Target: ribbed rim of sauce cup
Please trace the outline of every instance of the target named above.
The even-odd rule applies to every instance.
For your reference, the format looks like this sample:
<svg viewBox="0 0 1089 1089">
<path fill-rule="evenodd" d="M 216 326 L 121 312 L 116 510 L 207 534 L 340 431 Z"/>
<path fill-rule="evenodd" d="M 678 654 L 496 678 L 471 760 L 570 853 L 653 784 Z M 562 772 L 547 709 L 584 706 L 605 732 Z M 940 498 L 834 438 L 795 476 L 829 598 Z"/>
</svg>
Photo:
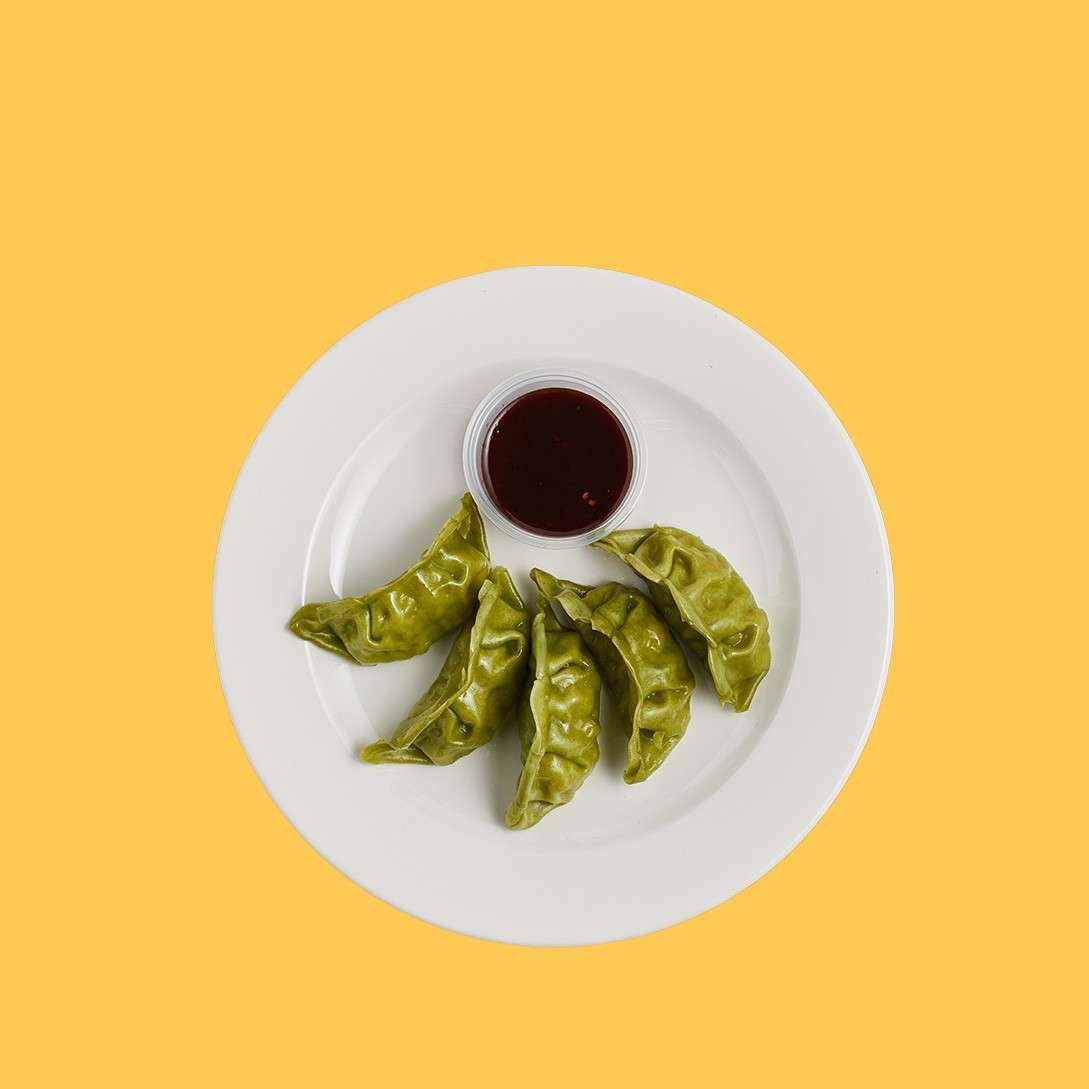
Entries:
<svg viewBox="0 0 1089 1089">
<path fill-rule="evenodd" d="M 510 536 L 525 543 L 545 548 L 572 548 L 590 544 L 616 529 L 627 519 L 638 500 L 645 484 L 647 459 L 645 445 L 631 415 L 615 396 L 596 383 L 575 372 L 543 368 L 517 374 L 498 385 L 485 396 L 470 417 L 463 443 L 463 468 L 469 490 L 479 508 L 490 521 Z M 575 534 L 545 534 L 535 532 L 513 521 L 498 508 L 485 483 L 483 460 L 485 444 L 497 418 L 507 406 L 525 394 L 538 390 L 553 388 L 573 389 L 594 398 L 607 408 L 620 424 L 628 440 L 632 462 L 632 469 L 626 490 L 619 504 L 607 519 L 591 529 Z"/>
</svg>

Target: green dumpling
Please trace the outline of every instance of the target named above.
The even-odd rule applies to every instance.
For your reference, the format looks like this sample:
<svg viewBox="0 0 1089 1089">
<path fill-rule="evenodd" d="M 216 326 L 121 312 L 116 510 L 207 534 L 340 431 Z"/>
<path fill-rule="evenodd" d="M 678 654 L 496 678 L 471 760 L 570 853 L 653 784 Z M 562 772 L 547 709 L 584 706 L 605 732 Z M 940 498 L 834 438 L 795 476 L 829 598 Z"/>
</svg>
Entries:
<svg viewBox="0 0 1089 1089">
<path fill-rule="evenodd" d="M 582 636 L 602 671 L 628 735 L 628 763 L 623 777 L 628 784 L 643 781 L 659 767 L 685 734 L 690 717 L 690 703 L 695 681 L 683 651 L 649 598 L 639 591 L 613 581 L 594 588 L 559 579 L 539 569 L 532 570 L 532 578 L 547 600 L 567 617 Z"/>
<path fill-rule="evenodd" d="M 448 765 L 489 742 L 515 716 L 528 658 L 529 615 L 505 567 L 496 567 L 481 588 L 476 616 L 458 635 L 435 681 L 402 721 L 390 740 L 373 743 L 363 750 L 360 758 L 369 763 L 402 763 Z"/>
<path fill-rule="evenodd" d="M 543 596 L 539 594 L 532 626 L 531 670 L 518 718 L 523 763 L 514 798 L 506 814 L 506 825 L 512 829 L 528 829 L 556 807 L 568 803 L 598 762 L 599 752 L 601 682 L 598 669 L 579 632 L 561 627 Z"/>
<path fill-rule="evenodd" d="M 721 704 L 732 703 L 738 713 L 750 707 L 755 690 L 770 669 L 771 655 L 767 613 L 758 607 L 746 583 L 721 554 L 692 534 L 676 528 L 655 526 L 651 529 L 617 531 L 593 544 L 617 556 L 646 581 L 649 593 L 675 633 L 701 662 L 706 664 Z"/>
<path fill-rule="evenodd" d="M 464 495 L 458 510 L 445 524 L 417 562 L 391 582 L 360 597 L 302 606 L 290 620 L 289 629 L 297 636 L 358 663 L 368 665 L 410 658 L 426 651 L 437 640 L 462 625 L 472 617 L 481 587 L 491 567 L 484 523 L 470 494 Z"/>
</svg>

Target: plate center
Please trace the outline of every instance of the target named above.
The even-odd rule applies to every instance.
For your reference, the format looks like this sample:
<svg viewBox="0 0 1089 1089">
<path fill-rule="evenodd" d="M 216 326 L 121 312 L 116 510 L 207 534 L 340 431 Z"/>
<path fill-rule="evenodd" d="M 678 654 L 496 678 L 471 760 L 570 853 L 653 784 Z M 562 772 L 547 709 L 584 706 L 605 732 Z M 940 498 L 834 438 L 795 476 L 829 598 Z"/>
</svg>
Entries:
<svg viewBox="0 0 1089 1089">
<path fill-rule="evenodd" d="M 407 819 L 436 820 L 487 837 L 506 835 L 514 848 L 561 851 L 649 834 L 728 786 L 730 777 L 752 752 L 773 717 L 789 681 L 798 639 L 800 601 L 796 561 L 781 511 L 764 476 L 728 427 L 701 405 L 653 378 L 594 361 L 514 360 L 508 366 L 484 368 L 397 406 L 366 434 L 335 480 L 317 518 L 304 576 L 305 601 L 360 594 L 393 578 L 419 555 L 465 491 L 459 452 L 466 423 L 478 399 L 506 374 L 553 363 L 578 371 L 616 393 L 634 414 L 647 446 L 648 472 L 645 490 L 627 525 L 672 524 L 696 533 L 721 551 L 742 574 L 769 615 L 774 665 L 746 714 L 720 709 L 704 669 L 693 662 L 697 683 L 688 733 L 661 768 L 645 783 L 628 786 L 621 780 L 627 741 L 608 704 L 605 709 L 601 761 L 571 804 L 558 810 L 528 833 L 508 833 L 501 824 L 521 767 L 514 723 L 485 748 L 447 768 L 358 765 L 359 790 L 385 790 Z M 336 730 L 349 760 L 366 744 L 390 734 L 437 673 L 452 641 L 447 638 L 414 660 L 363 668 L 307 646 L 312 676 L 329 721 L 308 726 Z M 621 563 L 593 549 L 542 550 L 515 540 L 488 524 L 492 563 L 508 567 L 528 605 L 534 600 L 528 572 L 534 565 L 582 583 L 615 580 L 643 586 Z"/>
</svg>

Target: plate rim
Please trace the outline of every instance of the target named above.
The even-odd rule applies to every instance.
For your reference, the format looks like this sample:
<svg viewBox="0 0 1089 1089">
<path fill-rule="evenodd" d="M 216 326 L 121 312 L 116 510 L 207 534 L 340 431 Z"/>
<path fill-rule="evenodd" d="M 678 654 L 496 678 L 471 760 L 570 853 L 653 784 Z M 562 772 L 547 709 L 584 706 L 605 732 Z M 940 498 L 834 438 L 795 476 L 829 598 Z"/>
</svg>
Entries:
<svg viewBox="0 0 1089 1089">
<path fill-rule="evenodd" d="M 561 264 L 536 264 L 494 268 L 454 278 L 416 291 L 379 310 L 335 340 L 294 381 L 275 404 L 251 442 L 232 484 L 223 512 L 216 548 L 212 584 L 212 632 L 220 687 L 238 740 L 258 779 L 281 814 L 314 851 L 351 882 L 390 906 L 425 922 L 468 937 L 508 944 L 548 947 L 564 947 L 610 943 L 662 930 L 702 915 L 743 892 L 791 854 L 827 812 L 855 768 L 872 733 L 887 683 L 895 635 L 895 587 L 891 548 L 881 507 L 866 465 L 840 418 L 807 375 L 769 340 L 736 317 L 710 301 L 670 283 L 608 267 Z M 240 486 L 264 438 L 268 435 L 282 409 L 315 379 L 319 366 L 365 328 L 386 320 L 430 294 L 478 280 L 524 274 L 592 273 L 622 279 L 680 295 L 711 312 L 716 320 L 726 319 L 738 331 L 769 347 L 787 366 L 793 380 L 800 381 L 810 401 L 821 407 L 852 459 L 869 504 L 869 512 L 881 549 L 884 603 L 886 610 L 881 661 L 865 723 L 851 754 L 813 815 L 774 858 L 743 883 L 714 901 L 652 926 L 619 927 L 606 936 L 569 940 L 530 939 L 494 934 L 451 923 L 416 905 L 409 906 L 357 878 L 300 828 L 266 777 L 242 729 L 228 688 L 227 671 L 220 637 L 227 528 L 236 512 Z"/>
</svg>

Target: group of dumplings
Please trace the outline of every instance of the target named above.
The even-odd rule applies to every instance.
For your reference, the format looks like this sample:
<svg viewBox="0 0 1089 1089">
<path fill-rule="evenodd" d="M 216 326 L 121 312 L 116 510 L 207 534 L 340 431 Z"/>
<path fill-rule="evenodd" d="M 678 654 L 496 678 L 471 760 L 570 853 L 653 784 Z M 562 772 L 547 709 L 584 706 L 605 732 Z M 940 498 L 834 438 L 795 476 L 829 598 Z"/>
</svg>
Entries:
<svg viewBox="0 0 1089 1089">
<path fill-rule="evenodd" d="M 292 633 L 365 666 L 423 654 L 439 637 L 460 629 L 436 679 L 388 739 L 366 746 L 359 755 L 368 763 L 448 765 L 484 745 L 517 714 L 523 765 L 505 823 L 512 829 L 530 828 L 551 810 L 569 802 L 599 760 L 601 678 L 609 688 L 629 741 L 625 782 L 642 782 L 661 765 L 686 732 L 695 680 L 680 644 L 706 665 L 721 704 L 745 711 L 771 663 L 767 616 L 727 559 L 693 535 L 671 527 L 617 531 L 594 543 L 622 560 L 645 581 L 649 595 L 615 581 L 592 587 L 557 578 L 537 568 L 530 573 L 538 591 L 532 618 L 505 567 L 492 568 L 483 520 L 468 493 L 419 560 L 393 581 L 363 596 L 302 606 L 288 624 Z"/>
</svg>

